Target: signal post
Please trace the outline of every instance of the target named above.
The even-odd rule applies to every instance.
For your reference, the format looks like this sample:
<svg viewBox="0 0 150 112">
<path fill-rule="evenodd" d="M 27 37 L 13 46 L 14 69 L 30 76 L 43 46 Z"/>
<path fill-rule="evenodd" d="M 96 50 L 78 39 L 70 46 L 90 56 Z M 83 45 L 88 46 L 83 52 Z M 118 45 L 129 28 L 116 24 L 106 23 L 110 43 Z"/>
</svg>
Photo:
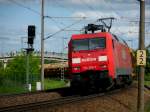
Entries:
<svg viewBox="0 0 150 112">
<path fill-rule="evenodd" d="M 27 45 L 28 43 L 28 48 L 26 48 L 26 82 L 27 90 L 31 91 L 31 85 L 29 83 L 29 56 L 32 51 L 34 51 L 33 46 L 35 35 L 35 26 L 33 25 L 29 25 L 28 28 L 28 40 Z"/>
</svg>

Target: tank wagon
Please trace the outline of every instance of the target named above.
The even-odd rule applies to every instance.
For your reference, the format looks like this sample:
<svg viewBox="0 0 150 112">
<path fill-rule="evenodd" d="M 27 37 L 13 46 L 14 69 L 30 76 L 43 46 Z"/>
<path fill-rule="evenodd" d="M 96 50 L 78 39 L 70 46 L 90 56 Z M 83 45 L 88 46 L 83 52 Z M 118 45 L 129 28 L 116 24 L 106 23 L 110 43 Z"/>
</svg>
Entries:
<svg viewBox="0 0 150 112">
<path fill-rule="evenodd" d="M 130 50 L 127 44 L 124 40 L 119 39 L 116 35 L 110 33 L 110 30 L 113 18 L 104 18 L 99 20 L 100 21 L 104 23 L 104 20 L 106 20 L 110 19 L 111 23 L 109 27 L 105 24 L 101 25 L 89 24 L 85 28 L 85 33 L 83 34 L 76 34 L 72 35 L 70 42 L 69 40 L 68 49 L 68 60 L 69 68 L 71 83 L 71 87 L 80 89 L 84 90 L 86 88 L 97 88 L 95 89 L 101 88 L 106 89 L 110 88 L 115 85 L 131 84 L 132 80 L 131 76 L 132 72 L 132 64 Z"/>
</svg>

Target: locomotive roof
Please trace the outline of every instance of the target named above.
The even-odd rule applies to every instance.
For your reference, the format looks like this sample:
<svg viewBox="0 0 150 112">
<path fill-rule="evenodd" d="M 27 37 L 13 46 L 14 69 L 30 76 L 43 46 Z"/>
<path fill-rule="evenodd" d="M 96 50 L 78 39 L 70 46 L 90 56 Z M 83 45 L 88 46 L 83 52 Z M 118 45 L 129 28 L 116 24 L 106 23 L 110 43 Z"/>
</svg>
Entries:
<svg viewBox="0 0 150 112">
<path fill-rule="evenodd" d="M 128 45 L 125 40 L 122 39 L 117 37 L 116 35 L 112 34 L 112 38 L 125 45 L 128 46 Z"/>
<path fill-rule="evenodd" d="M 99 33 L 95 33 L 81 34 L 76 34 L 72 35 L 72 37 L 70 38 L 75 39 L 84 39 L 86 35 L 86 38 L 90 38 L 94 37 L 92 38 L 97 37 L 107 37 L 105 36 L 111 34 L 108 32 L 97 32 Z"/>
<path fill-rule="evenodd" d="M 126 41 L 122 39 L 117 37 L 116 35 L 112 34 L 109 32 L 97 32 L 99 33 L 95 33 L 81 34 L 76 34 L 72 35 L 71 39 L 84 39 L 86 35 L 86 38 L 90 38 L 94 37 L 92 38 L 97 37 L 105 37 L 109 35 L 110 36 L 115 40 L 127 46 L 129 45 L 125 42 Z"/>
</svg>

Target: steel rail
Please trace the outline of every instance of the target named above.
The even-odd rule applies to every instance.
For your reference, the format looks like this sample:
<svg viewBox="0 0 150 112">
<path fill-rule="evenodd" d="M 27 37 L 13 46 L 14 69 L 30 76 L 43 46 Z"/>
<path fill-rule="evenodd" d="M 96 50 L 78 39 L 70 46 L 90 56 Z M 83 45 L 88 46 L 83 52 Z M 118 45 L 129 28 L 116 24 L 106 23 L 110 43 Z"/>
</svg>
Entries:
<svg viewBox="0 0 150 112">
<path fill-rule="evenodd" d="M 77 95 L 65 97 L 53 100 L 51 100 L 39 102 L 26 104 L 13 106 L 8 107 L 0 108 L 0 112 L 21 112 L 30 111 L 46 107 L 56 106 L 57 104 L 57 106 L 60 105 L 73 103 L 82 101 L 92 99 L 99 97 L 110 95 L 118 92 L 122 90 L 123 89 L 116 89 L 118 90 L 114 90 L 109 92 L 105 92 L 97 94 L 87 95 L 89 96 L 83 96 Z"/>
</svg>

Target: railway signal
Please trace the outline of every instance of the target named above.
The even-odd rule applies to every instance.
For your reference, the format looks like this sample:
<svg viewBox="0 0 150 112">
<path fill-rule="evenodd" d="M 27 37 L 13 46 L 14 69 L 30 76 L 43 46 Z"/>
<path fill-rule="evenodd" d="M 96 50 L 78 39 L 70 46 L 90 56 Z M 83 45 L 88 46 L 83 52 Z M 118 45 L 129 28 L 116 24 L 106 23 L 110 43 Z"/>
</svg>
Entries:
<svg viewBox="0 0 150 112">
<path fill-rule="evenodd" d="M 28 48 L 26 48 L 26 82 L 27 90 L 31 91 L 31 84 L 29 84 L 29 56 L 32 51 L 34 51 L 33 46 L 35 35 L 35 25 L 29 25 L 28 28 L 28 43 L 27 41 L 28 45 Z"/>
<path fill-rule="evenodd" d="M 35 26 L 33 25 L 29 25 L 28 28 L 28 44 L 33 45 L 33 43 L 35 36 Z"/>
</svg>

